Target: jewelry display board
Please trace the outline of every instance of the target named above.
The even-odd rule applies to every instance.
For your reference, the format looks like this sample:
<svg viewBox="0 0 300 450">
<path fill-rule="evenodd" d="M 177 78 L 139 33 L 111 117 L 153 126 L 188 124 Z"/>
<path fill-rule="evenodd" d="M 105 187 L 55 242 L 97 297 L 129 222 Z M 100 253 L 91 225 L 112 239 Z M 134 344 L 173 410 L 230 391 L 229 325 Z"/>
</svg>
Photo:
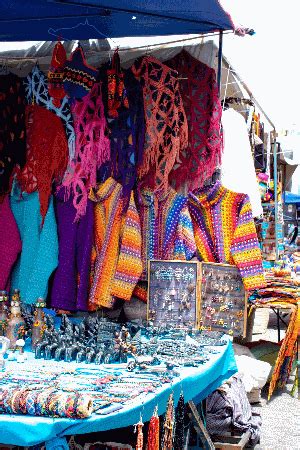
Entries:
<svg viewBox="0 0 300 450">
<path fill-rule="evenodd" d="M 200 294 L 199 311 L 200 315 L 199 319 L 200 329 L 218 331 L 222 331 L 233 336 L 241 336 L 245 337 L 246 333 L 247 311 L 247 300 L 241 276 L 238 269 L 234 266 L 226 264 L 210 263 L 202 262 L 200 265 Z"/>
<path fill-rule="evenodd" d="M 189 261 L 178 261 L 150 260 L 148 264 L 148 300 L 147 317 L 155 326 L 169 324 L 173 326 L 182 328 L 187 327 L 197 327 L 198 311 L 198 294 L 199 266 L 197 262 Z"/>
</svg>

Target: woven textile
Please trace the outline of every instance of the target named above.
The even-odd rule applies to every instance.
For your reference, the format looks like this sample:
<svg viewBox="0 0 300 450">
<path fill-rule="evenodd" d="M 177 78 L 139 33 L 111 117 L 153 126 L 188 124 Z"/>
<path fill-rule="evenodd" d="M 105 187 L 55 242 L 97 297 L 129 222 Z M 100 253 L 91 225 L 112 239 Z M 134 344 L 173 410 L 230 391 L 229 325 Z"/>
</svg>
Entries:
<svg viewBox="0 0 300 450">
<path fill-rule="evenodd" d="M 109 178 L 93 192 L 90 195 L 90 199 L 97 203 L 94 210 L 95 218 L 95 247 L 92 254 L 92 285 L 89 300 L 89 306 L 90 310 L 94 310 L 100 307 L 112 307 L 114 303 L 114 296 L 127 301 L 131 299 L 132 292 L 142 272 L 141 253 L 141 235 L 140 222 L 134 200 L 133 193 L 131 194 L 129 204 L 127 209 L 124 208 L 122 192 L 122 186 L 113 179 Z"/>
<path fill-rule="evenodd" d="M 23 169 L 18 175 L 18 179 L 22 192 L 30 193 L 37 189 L 39 193 L 40 207 L 41 214 L 43 222 L 48 209 L 49 199 L 51 195 L 53 182 L 60 183 L 67 167 L 68 159 L 68 146 L 64 128 L 61 121 L 55 114 L 40 106 L 36 105 L 30 105 L 26 107 L 27 123 L 27 139 L 28 161 Z"/>
<path fill-rule="evenodd" d="M 182 101 L 179 89 L 178 78 L 177 72 L 172 70 L 154 57 L 147 56 L 137 60 L 132 67 L 132 71 L 136 78 L 142 83 L 144 99 L 144 110 L 146 126 L 145 142 L 143 159 L 138 171 L 139 177 L 142 178 L 150 172 L 151 176 L 151 183 L 152 187 L 168 186 L 168 177 L 181 150 L 187 146 L 188 142 L 188 126 Z"/>
<path fill-rule="evenodd" d="M 88 311 L 88 301 L 89 279 L 94 230 L 94 221 L 93 202 L 89 200 L 87 204 L 86 213 L 79 221 L 75 222 L 76 209 L 73 205 L 72 197 L 65 201 L 63 188 L 54 198 L 59 242 L 59 263 L 54 277 L 51 295 L 51 306 L 55 308 L 71 311 L 79 310 L 84 311 Z"/>
<path fill-rule="evenodd" d="M 0 263 L 0 290 L 7 290 L 11 269 L 16 260 L 18 255 L 21 251 L 22 247 L 18 227 L 10 207 L 9 197 L 7 194 L 0 205 L 0 256 L 1 254 Z"/>
<path fill-rule="evenodd" d="M 11 208 L 18 226 L 22 243 L 22 251 L 13 271 L 11 283 L 11 289 L 20 289 L 21 296 L 24 303 L 31 304 L 35 303 L 39 297 L 46 299 L 48 290 L 48 281 L 52 273 L 57 266 L 58 262 L 58 243 L 56 223 L 52 197 L 50 198 L 48 210 L 45 219 L 43 228 L 41 228 L 42 219 L 40 213 L 40 205 L 37 191 L 30 194 L 22 193 L 15 184 L 13 187 L 11 198 Z"/>
<path fill-rule="evenodd" d="M 25 121 L 25 93 L 22 81 L 19 77 L 13 74 L 9 74 L 0 76 L 0 198 L 10 191 L 12 175 L 16 166 L 23 167 L 26 161 L 26 144 Z"/>
<path fill-rule="evenodd" d="M 183 196 L 177 194 L 170 186 L 166 192 L 162 189 L 155 192 L 145 189 L 141 190 L 138 195 L 138 208 L 141 220 L 142 232 L 142 243 L 143 279 L 146 279 L 147 273 L 147 264 L 149 259 L 169 259 L 189 260 L 194 256 L 196 249 L 192 223 L 187 204 L 187 199 Z"/>
<path fill-rule="evenodd" d="M 219 98 L 215 72 L 214 70 L 198 60 L 192 57 L 187 51 L 183 50 L 172 59 L 164 63 L 178 71 L 180 79 L 179 86 L 187 119 L 189 132 L 187 149 L 181 148 L 179 161 L 175 166 L 170 175 L 170 179 L 177 188 L 187 182 L 190 189 L 202 187 L 204 181 L 212 175 L 216 167 L 220 163 L 222 148 L 222 142 L 221 121 L 222 109 Z"/>
<path fill-rule="evenodd" d="M 95 83 L 88 95 L 81 100 L 77 100 L 72 109 L 74 120 L 76 139 L 76 149 L 74 162 L 71 162 L 69 172 L 66 176 L 63 184 L 74 197 L 73 203 L 77 211 L 76 220 L 85 215 L 89 190 L 97 185 L 97 171 L 110 157 L 110 144 L 107 135 L 107 125 L 104 113 L 104 109 L 101 90 L 101 83 Z"/>
<path fill-rule="evenodd" d="M 144 147 L 145 127 L 143 93 L 141 85 L 135 78 L 130 70 L 124 71 L 124 83 L 129 104 L 129 109 L 121 103 L 117 109 L 117 117 L 110 117 L 108 109 L 108 89 L 107 64 L 99 70 L 100 78 L 103 82 L 102 88 L 103 100 L 105 106 L 111 151 L 111 156 L 109 164 L 110 175 L 122 185 L 124 196 L 128 198 L 132 190 L 137 179 L 137 168 L 142 160 Z"/>
<path fill-rule="evenodd" d="M 189 208 L 193 223 L 196 244 L 200 260 L 221 263 L 227 263 L 235 265 L 239 268 L 244 283 L 245 289 L 254 289 L 265 286 L 265 282 L 263 272 L 261 254 L 251 210 L 251 204 L 248 196 L 244 194 L 235 193 L 226 189 L 218 182 L 213 186 L 209 186 L 195 191 L 189 194 Z"/>
<path fill-rule="evenodd" d="M 67 96 L 64 97 L 59 105 L 53 103 L 53 99 L 49 96 L 47 78 L 44 74 L 36 64 L 31 71 L 23 81 L 25 88 L 26 98 L 28 105 L 35 104 L 42 106 L 57 115 L 62 121 L 66 131 L 68 141 L 69 153 L 69 160 L 72 161 L 74 157 L 75 149 L 75 136 L 73 120 Z"/>
</svg>

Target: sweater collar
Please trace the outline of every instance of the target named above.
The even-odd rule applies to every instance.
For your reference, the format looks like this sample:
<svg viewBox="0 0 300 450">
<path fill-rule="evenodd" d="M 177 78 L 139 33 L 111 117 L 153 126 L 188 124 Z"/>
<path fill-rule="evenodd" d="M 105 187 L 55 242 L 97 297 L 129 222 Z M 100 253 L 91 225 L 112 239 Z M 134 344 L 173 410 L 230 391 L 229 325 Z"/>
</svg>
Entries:
<svg viewBox="0 0 300 450">
<path fill-rule="evenodd" d="M 150 207 L 150 206 L 158 203 L 163 201 L 169 196 L 173 189 L 170 186 L 168 189 L 162 188 L 157 189 L 154 191 L 148 188 L 144 188 L 139 191 L 138 199 L 140 204 L 146 206 Z"/>
<path fill-rule="evenodd" d="M 111 177 L 106 180 L 106 181 L 90 191 L 89 198 L 94 201 L 103 201 L 107 199 L 111 196 L 114 191 L 121 191 L 122 189 L 122 185 L 117 182 L 116 180 Z"/>
<path fill-rule="evenodd" d="M 196 190 L 190 195 L 195 198 L 204 206 L 212 206 L 216 204 L 221 201 L 221 200 L 224 196 L 226 192 L 226 187 L 222 186 L 220 181 L 219 180 L 213 185 L 206 186 L 204 187 Z"/>
</svg>

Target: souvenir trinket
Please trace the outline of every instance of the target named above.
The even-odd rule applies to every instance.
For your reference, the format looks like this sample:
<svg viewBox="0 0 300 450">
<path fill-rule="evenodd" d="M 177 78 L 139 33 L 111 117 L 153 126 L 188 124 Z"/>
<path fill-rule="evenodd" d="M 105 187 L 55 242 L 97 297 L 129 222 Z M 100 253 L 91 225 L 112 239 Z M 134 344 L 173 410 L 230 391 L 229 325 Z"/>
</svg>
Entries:
<svg viewBox="0 0 300 450">
<path fill-rule="evenodd" d="M 43 311 L 43 309 L 46 305 L 43 298 L 39 298 L 37 301 L 36 305 L 36 309 L 34 313 L 34 319 L 32 327 L 31 339 L 31 343 L 32 349 L 35 349 L 36 345 L 40 342 L 42 341 L 43 336 L 46 329 L 45 315 Z"/>
<path fill-rule="evenodd" d="M 21 338 L 25 335 L 25 321 L 21 314 L 20 293 L 18 289 L 15 289 L 12 296 L 9 316 L 7 324 L 6 335 L 10 341 L 10 348 L 15 348 L 16 341 Z"/>
<path fill-rule="evenodd" d="M 0 336 L 5 336 L 5 334 L 7 326 L 8 316 L 7 311 L 7 307 L 8 297 L 6 291 L 1 291 L 0 294 Z"/>
</svg>

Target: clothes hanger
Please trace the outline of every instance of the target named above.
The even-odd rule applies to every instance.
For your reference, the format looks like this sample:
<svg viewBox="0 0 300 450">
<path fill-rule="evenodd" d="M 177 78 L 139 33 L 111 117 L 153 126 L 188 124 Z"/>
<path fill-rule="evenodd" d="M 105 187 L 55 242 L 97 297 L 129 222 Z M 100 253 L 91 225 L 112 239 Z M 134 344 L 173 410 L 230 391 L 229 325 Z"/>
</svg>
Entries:
<svg viewBox="0 0 300 450">
<path fill-rule="evenodd" d="M 80 22 L 74 26 L 70 27 L 64 27 L 56 29 L 51 28 L 51 26 L 48 30 L 48 34 L 52 35 L 58 39 L 66 41 L 70 41 L 70 39 L 64 37 L 64 31 L 76 30 L 78 28 L 82 26 L 85 27 L 89 27 L 96 31 L 102 38 L 109 39 L 113 42 L 116 47 L 118 46 L 114 40 L 103 33 L 94 25 L 89 23 L 89 20 L 86 18 L 84 22 Z"/>
</svg>

